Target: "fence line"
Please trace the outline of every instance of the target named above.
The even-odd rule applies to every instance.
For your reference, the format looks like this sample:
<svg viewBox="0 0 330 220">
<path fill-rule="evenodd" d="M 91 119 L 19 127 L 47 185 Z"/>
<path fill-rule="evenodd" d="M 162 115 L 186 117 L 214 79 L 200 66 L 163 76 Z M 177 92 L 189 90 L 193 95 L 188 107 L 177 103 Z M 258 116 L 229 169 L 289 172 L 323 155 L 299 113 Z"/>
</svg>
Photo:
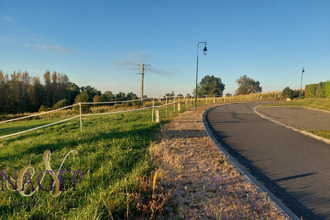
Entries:
<svg viewBox="0 0 330 220">
<path fill-rule="evenodd" d="M 61 110 L 75 106 L 79 105 L 79 103 L 78 103 L 76 104 L 75 104 L 67 106 L 53 110 L 48 111 L 44 112 L 43 112 L 36 114 L 31 115 L 18 118 L 11 119 L 3 121 L 0 121 L 0 123 L 6 123 L 10 122 L 24 119 L 34 117 L 40 115 L 46 114 L 57 111 Z"/>
<path fill-rule="evenodd" d="M 83 114 L 82 111 L 82 104 L 97 104 L 95 103 L 81 102 L 76 104 L 49 111 L 36 114 L 8 120 L 0 122 L 1 123 L 5 123 L 19 120 L 34 117 L 36 116 L 54 112 L 75 106 L 79 105 L 79 115 L 75 116 L 56 122 L 40 126 L 26 130 L 6 135 L 2 136 L 0 136 L 0 139 L 2 139 L 21 134 L 47 127 L 65 122 L 79 117 L 80 125 L 80 131 L 82 132 L 83 123 L 82 121 L 82 117 L 89 116 L 105 115 L 121 113 L 136 111 L 151 109 L 152 109 L 152 121 L 153 123 L 154 113 L 154 109 L 156 108 L 160 108 L 169 105 L 174 104 L 175 106 L 175 101 L 173 102 L 157 106 L 154 105 L 154 99 L 156 98 L 145 98 L 148 99 L 152 99 L 153 101 L 153 105 L 148 107 L 133 109 L 120 111 L 112 112 L 101 113 Z M 115 102 L 107 102 L 107 103 L 108 104 L 112 104 Z M 120 101 L 116 101 L 115 103 L 122 102 Z M 121 101 L 124 102 L 129 102 L 127 101 Z M 129 100 L 132 101 L 136 101 L 134 100 Z M 103 103 L 101 104 L 107 104 Z M 141 100 L 136 100 L 139 101 Z"/>
<path fill-rule="evenodd" d="M 89 104 L 111 104 L 127 102 L 132 102 L 139 101 L 141 100 L 127 100 L 123 101 L 101 102 L 79 102 L 79 103 L 63 107 L 57 109 L 44 112 L 27 116 L 12 119 L 4 121 L 1 121 L 0 123 L 6 123 L 24 119 L 31 118 L 37 116 L 42 115 L 77 106 L 79 106 L 79 115 L 75 116 L 56 122 L 40 126 L 26 130 L 6 135 L 2 136 L 0 136 L 0 140 L 1 139 L 21 134 L 47 127 L 65 122 L 79 117 L 80 125 L 80 131 L 82 132 L 83 123 L 82 121 L 82 117 L 88 116 L 107 115 L 121 113 L 136 111 L 151 109 L 152 109 L 152 123 L 154 120 L 154 114 L 155 108 L 160 108 L 165 106 L 166 108 L 166 116 L 168 111 L 167 107 L 170 105 L 173 105 L 173 110 L 175 113 L 176 109 L 176 103 L 180 103 L 181 101 L 181 100 L 176 100 L 176 96 L 164 96 L 166 97 L 159 98 L 145 98 L 142 100 L 150 100 L 152 99 L 152 106 L 141 108 L 127 110 L 112 112 L 99 113 L 83 114 L 82 111 L 82 105 L 84 104 L 88 105 Z M 160 100 L 166 99 L 166 103 L 162 105 L 155 106 L 155 102 L 154 101 L 155 99 Z M 187 103 L 187 100 L 185 96 L 182 100 L 182 103 L 183 102 Z M 168 102 L 168 98 L 173 98 L 173 102 Z"/>
<path fill-rule="evenodd" d="M 137 99 L 133 100 L 130 100 L 118 101 L 102 102 L 81 102 L 81 104 L 112 104 L 121 103 L 132 102 L 136 102 L 141 101 L 141 99 Z M 142 100 L 148 100 L 153 98 L 143 98 Z"/>
<path fill-rule="evenodd" d="M 30 129 L 19 132 L 14 133 L 7 135 L 1 136 L 0 139 L 1 139 L 17 135 L 32 131 L 42 128 L 48 127 L 54 125 L 67 121 L 74 119 L 78 117 L 80 117 L 78 116 L 80 115 L 76 116 L 66 119 L 56 122 L 55 122 L 48 124 L 37 127 Z"/>
<path fill-rule="evenodd" d="M 114 112 L 97 113 L 85 114 L 80 115 L 83 117 L 88 116 L 93 116 L 102 115 L 113 114 L 120 113 L 129 112 L 141 110 L 151 109 L 152 107 L 152 106 L 150 107 L 138 108 L 136 109 L 126 110 Z"/>
</svg>

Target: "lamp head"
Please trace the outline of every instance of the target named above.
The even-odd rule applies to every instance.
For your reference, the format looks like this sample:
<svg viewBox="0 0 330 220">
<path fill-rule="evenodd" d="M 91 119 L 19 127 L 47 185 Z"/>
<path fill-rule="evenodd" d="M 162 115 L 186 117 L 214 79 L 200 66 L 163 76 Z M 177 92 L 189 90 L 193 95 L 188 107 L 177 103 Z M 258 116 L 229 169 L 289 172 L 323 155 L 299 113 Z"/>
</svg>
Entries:
<svg viewBox="0 0 330 220">
<path fill-rule="evenodd" d="M 203 50 L 204 55 L 208 54 L 207 53 L 207 49 L 206 44 Z"/>
</svg>

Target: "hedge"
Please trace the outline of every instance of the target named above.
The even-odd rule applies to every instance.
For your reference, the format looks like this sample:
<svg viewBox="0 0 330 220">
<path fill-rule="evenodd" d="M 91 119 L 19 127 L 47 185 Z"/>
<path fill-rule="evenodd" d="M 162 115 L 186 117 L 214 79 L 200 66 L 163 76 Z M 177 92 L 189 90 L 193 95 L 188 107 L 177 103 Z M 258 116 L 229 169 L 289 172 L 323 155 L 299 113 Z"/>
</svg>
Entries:
<svg viewBox="0 0 330 220">
<path fill-rule="evenodd" d="M 305 86 L 305 94 L 306 98 L 330 98 L 330 81 L 326 81 L 328 82 L 321 82 L 317 84 L 310 84 Z"/>
</svg>

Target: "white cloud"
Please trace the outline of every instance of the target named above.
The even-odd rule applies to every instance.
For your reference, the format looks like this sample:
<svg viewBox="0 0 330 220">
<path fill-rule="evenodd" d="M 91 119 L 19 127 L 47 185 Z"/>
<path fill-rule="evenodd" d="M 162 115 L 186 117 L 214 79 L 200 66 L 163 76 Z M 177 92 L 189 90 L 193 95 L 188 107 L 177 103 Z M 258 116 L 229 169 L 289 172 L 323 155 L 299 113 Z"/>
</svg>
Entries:
<svg viewBox="0 0 330 220">
<path fill-rule="evenodd" d="M 143 64 L 148 64 L 148 55 L 142 52 L 131 52 L 127 54 L 127 59 L 125 60 L 116 61 L 114 64 L 115 64 L 116 69 L 125 70 L 134 70 L 138 71 L 140 70 L 138 66 L 140 64 L 145 63 Z M 146 66 L 146 71 L 152 73 L 158 74 L 159 75 L 178 74 L 178 71 L 174 69 L 162 70 L 159 69 L 154 67 L 152 65 L 147 67 Z"/>
<path fill-rule="evenodd" d="M 6 16 L 2 16 L 2 19 L 10 23 L 15 23 L 15 20 L 13 18 Z"/>
<path fill-rule="evenodd" d="M 49 50 L 58 52 L 64 54 L 70 54 L 78 52 L 70 48 L 66 48 L 59 45 L 52 45 L 36 44 L 25 44 L 25 47 L 41 49 L 45 50 Z"/>
<path fill-rule="evenodd" d="M 148 68 L 148 72 L 150 72 L 161 75 L 165 75 L 178 74 L 178 71 L 175 69 L 160 70 L 151 66 L 149 67 Z"/>
</svg>

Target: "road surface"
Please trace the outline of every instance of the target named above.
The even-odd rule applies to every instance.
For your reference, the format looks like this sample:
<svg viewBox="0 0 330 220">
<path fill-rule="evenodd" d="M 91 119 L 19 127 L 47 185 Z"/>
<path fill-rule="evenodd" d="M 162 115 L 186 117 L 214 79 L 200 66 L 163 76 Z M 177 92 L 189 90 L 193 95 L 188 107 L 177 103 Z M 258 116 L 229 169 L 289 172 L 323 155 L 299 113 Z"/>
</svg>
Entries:
<svg viewBox="0 0 330 220">
<path fill-rule="evenodd" d="M 237 103 L 233 104 L 219 106 L 211 110 L 208 114 L 208 119 L 210 124 L 217 139 L 226 150 L 248 171 L 260 182 L 263 184 L 289 208 L 299 217 L 306 219 L 330 219 L 330 145 L 311 138 L 281 126 L 262 118 L 253 112 L 254 107 L 258 104 L 254 103 Z"/>
</svg>

